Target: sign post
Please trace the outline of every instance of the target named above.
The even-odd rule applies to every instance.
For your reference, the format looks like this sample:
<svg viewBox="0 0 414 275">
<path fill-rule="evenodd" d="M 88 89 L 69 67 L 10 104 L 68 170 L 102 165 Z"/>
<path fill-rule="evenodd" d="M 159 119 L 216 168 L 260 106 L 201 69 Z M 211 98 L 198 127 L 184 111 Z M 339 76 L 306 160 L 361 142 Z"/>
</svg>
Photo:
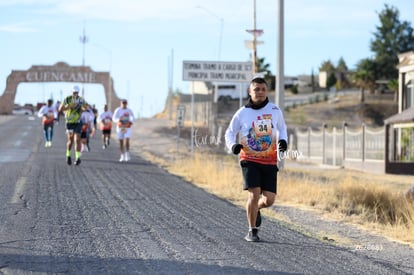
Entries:
<svg viewBox="0 0 414 275">
<path fill-rule="evenodd" d="M 177 106 L 177 111 L 176 118 L 177 128 L 181 129 L 184 125 L 185 109 L 185 105 L 181 105 L 181 104 Z"/>
<path fill-rule="evenodd" d="M 248 82 L 252 79 L 253 73 L 253 66 L 252 62 L 233 62 L 211 61 L 183 61 L 183 81 L 220 82 Z M 194 135 L 193 137 L 194 129 L 194 91 L 192 91 L 191 113 L 192 120 L 191 139 L 191 151 L 193 155 Z M 217 103 L 218 97 L 218 92 L 216 88 L 214 95 L 213 108 L 215 103 Z M 215 127 L 216 109 L 213 113 L 213 123 Z"/>
<path fill-rule="evenodd" d="M 185 105 L 181 105 L 181 104 L 177 106 L 176 118 L 177 136 L 177 153 L 179 149 L 179 145 L 180 133 L 181 127 L 182 129 L 184 125 L 185 111 Z"/>
</svg>

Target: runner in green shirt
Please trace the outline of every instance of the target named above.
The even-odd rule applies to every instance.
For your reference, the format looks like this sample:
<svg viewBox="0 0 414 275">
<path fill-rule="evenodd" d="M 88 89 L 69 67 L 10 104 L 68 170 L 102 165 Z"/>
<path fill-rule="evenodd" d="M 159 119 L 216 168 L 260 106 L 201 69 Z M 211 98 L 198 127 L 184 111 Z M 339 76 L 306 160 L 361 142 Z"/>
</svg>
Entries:
<svg viewBox="0 0 414 275">
<path fill-rule="evenodd" d="M 81 161 L 80 159 L 81 155 L 81 143 L 80 136 L 82 125 L 80 118 L 82 113 L 88 106 L 86 102 L 83 98 L 78 95 L 80 90 L 79 86 L 76 85 L 72 87 L 72 95 L 65 98 L 59 108 L 58 112 L 65 112 L 66 128 L 67 139 L 66 158 L 67 164 L 70 165 L 72 164 L 71 153 L 72 146 L 75 141 L 75 160 L 74 164 L 79 165 Z"/>
</svg>

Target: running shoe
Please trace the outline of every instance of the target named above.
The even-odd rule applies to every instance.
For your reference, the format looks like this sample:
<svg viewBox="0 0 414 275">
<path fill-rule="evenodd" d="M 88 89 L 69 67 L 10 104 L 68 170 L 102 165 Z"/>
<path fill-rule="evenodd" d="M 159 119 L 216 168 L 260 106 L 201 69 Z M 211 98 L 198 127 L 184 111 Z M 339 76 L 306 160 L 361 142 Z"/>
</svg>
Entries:
<svg viewBox="0 0 414 275">
<path fill-rule="evenodd" d="M 254 228 L 250 230 L 249 230 L 248 234 L 245 236 L 245 240 L 249 242 L 259 242 L 260 240 L 259 236 L 258 235 L 258 229 Z"/>
<path fill-rule="evenodd" d="M 262 222 L 262 220 L 260 210 L 259 210 L 257 214 L 256 221 L 255 227 L 256 225 L 256 227 L 260 227 L 260 226 Z"/>
<path fill-rule="evenodd" d="M 126 162 L 130 160 L 130 156 L 129 152 L 125 152 L 124 157 L 124 159 Z"/>
<path fill-rule="evenodd" d="M 104 151 L 107 147 L 105 143 L 103 146 L 102 144 L 102 148 Z"/>
<path fill-rule="evenodd" d="M 74 163 L 76 165 L 80 165 L 81 161 L 81 159 L 79 158 L 77 158 Z"/>
<path fill-rule="evenodd" d="M 119 162 L 124 162 L 125 161 L 124 154 L 121 154 L 121 156 L 119 160 Z"/>
<path fill-rule="evenodd" d="M 66 159 L 67 164 L 70 165 L 72 164 L 72 161 L 70 156 L 67 156 Z"/>
</svg>

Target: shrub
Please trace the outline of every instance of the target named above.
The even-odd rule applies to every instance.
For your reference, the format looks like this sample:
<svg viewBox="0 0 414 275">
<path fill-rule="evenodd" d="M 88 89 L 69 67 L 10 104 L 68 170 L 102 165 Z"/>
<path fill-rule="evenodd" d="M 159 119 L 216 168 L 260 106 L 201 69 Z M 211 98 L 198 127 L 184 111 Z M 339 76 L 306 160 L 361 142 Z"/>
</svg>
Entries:
<svg viewBox="0 0 414 275">
<path fill-rule="evenodd" d="M 298 94 L 298 86 L 297 85 L 293 85 L 290 89 L 293 94 Z"/>
<path fill-rule="evenodd" d="M 407 200 L 403 194 L 397 194 L 392 192 L 384 187 L 378 187 L 372 184 L 346 183 L 338 185 L 335 189 L 335 196 L 338 201 L 338 205 L 342 205 L 340 211 L 348 215 L 363 215 L 368 221 L 386 225 L 403 225 L 408 226 L 413 223 L 412 211 L 413 205 Z"/>
</svg>

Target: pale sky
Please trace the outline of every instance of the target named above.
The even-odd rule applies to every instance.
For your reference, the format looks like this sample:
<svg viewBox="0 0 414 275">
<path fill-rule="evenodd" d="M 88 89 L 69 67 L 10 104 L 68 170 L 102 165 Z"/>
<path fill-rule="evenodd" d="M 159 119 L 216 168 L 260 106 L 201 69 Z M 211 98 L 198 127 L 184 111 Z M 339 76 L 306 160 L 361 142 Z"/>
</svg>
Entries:
<svg viewBox="0 0 414 275">
<path fill-rule="evenodd" d="M 245 31 L 253 28 L 253 0 L 154 0 L 150 1 L 128 0 L 0 0 L 0 39 L 1 43 L 0 76 L 0 93 L 4 92 L 6 79 L 12 70 L 27 70 L 34 65 L 52 65 L 62 61 L 74 66 L 82 65 L 82 60 L 95 71 L 111 71 L 117 96 L 129 99 L 130 106 L 138 116 L 152 116 L 164 108 L 169 86 L 188 94 L 190 84 L 182 79 L 182 65 L 185 60 L 244 62 L 251 60 L 251 50 L 245 46 L 245 41 L 252 40 L 252 35 Z M 284 0 L 285 41 L 284 46 L 285 75 L 292 76 L 303 74 L 317 73 L 322 61 L 331 60 L 335 65 L 341 56 L 351 70 L 359 60 L 371 56 L 370 42 L 379 23 L 378 13 L 384 9 L 384 4 L 396 7 L 400 12 L 400 20 L 412 22 L 413 0 L 391 0 L 387 1 L 373 0 Z M 272 72 L 276 73 L 278 0 L 256 0 L 256 28 L 265 31 L 258 41 L 264 42 L 256 48 L 258 57 L 264 57 Z M 18 86 L 16 104 L 43 102 L 52 97 L 56 100 L 70 94 L 71 83 L 25 83 Z M 103 87 L 99 85 L 85 85 L 85 96 L 87 101 L 101 108 L 104 103 Z M 84 27 L 88 41 L 83 45 L 80 41 Z"/>
</svg>

